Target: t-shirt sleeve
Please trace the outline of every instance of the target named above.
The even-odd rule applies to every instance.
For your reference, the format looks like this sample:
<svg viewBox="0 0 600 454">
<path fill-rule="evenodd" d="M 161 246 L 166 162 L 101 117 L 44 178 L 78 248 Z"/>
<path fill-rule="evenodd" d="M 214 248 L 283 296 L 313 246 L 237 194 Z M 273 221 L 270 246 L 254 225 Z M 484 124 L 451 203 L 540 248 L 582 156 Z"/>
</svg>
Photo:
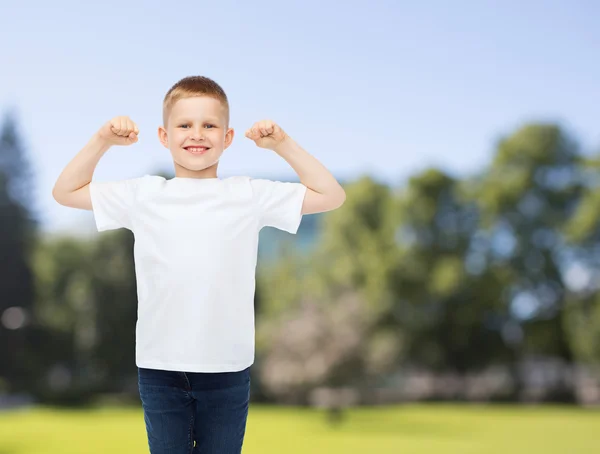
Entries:
<svg viewBox="0 0 600 454">
<path fill-rule="evenodd" d="M 269 226 L 295 234 L 299 227 L 302 217 L 302 207 L 307 188 L 302 183 L 283 182 L 260 179 L 251 179 L 250 182 L 252 186 L 253 199 L 258 211 L 260 222 L 260 227 Z"/>
<path fill-rule="evenodd" d="M 90 182 L 90 194 L 93 212 L 97 230 L 102 231 L 123 228 L 132 229 L 132 213 L 135 207 L 136 198 L 141 178 L 109 182 Z"/>
</svg>

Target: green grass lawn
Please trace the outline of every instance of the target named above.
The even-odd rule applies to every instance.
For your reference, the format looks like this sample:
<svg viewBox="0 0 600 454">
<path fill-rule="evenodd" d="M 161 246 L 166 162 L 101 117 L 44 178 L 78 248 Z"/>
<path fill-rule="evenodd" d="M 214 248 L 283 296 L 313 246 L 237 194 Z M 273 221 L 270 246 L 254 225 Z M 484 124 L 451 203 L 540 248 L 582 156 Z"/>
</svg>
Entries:
<svg viewBox="0 0 600 454">
<path fill-rule="evenodd" d="M 542 453 L 547 454 L 588 454 L 600 452 L 600 411 L 563 407 L 472 406 L 418 405 L 350 410 L 345 420 L 337 427 L 330 426 L 321 412 L 307 409 L 264 407 L 251 405 L 243 453 L 248 454 L 342 453 L 395 454 L 401 453 L 490 454 Z M 90 411 L 76 411 L 38 408 L 0 413 L 0 454 L 95 454 L 116 453 L 139 454 L 148 452 L 141 409 L 121 408 L 108 408 Z"/>
</svg>

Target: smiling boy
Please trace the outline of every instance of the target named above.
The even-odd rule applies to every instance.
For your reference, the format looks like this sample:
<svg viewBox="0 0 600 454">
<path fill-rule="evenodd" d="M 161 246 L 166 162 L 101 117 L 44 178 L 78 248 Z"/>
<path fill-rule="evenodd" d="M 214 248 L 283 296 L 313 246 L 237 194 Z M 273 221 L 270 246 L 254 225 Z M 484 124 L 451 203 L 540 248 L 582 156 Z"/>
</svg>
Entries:
<svg viewBox="0 0 600 454">
<path fill-rule="evenodd" d="M 138 295 L 138 319 L 136 327 L 136 359 L 139 387 L 151 454 L 200 452 L 225 454 L 241 452 L 249 406 L 250 368 L 254 361 L 254 291 L 259 231 L 267 225 L 296 234 L 303 215 L 336 209 L 345 202 L 345 193 L 340 184 L 320 162 L 303 149 L 272 120 L 259 121 L 244 133 L 260 147 L 274 151 L 294 169 L 300 179 L 299 183 L 283 182 L 239 176 L 222 179 L 216 175 L 220 157 L 231 144 L 235 134 L 229 123 L 229 104 L 226 94 L 217 83 L 206 77 L 194 76 L 181 79 L 166 94 L 163 104 L 163 124 L 158 130 L 159 141 L 171 152 L 176 176 L 170 179 L 153 176 L 110 182 L 91 182 L 93 173 L 101 157 L 114 145 L 131 145 L 138 141 L 138 126 L 128 117 L 117 117 L 104 124 L 61 173 L 52 192 L 55 200 L 64 206 L 92 210 L 98 231 L 127 227 L 135 237 L 134 255 Z"/>
</svg>

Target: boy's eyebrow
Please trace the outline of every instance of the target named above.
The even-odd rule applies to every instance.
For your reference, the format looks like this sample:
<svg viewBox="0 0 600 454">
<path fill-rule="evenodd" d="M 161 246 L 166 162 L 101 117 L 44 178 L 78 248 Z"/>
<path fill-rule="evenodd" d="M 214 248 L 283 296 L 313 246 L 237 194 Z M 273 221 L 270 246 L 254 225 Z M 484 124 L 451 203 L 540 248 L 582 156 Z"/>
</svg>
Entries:
<svg viewBox="0 0 600 454">
<path fill-rule="evenodd" d="M 203 119 L 202 118 L 202 122 L 219 122 L 220 120 L 216 117 L 207 117 Z M 186 117 L 182 117 L 178 118 L 175 118 L 175 121 L 178 122 L 193 122 L 194 120 L 189 119 Z"/>
</svg>

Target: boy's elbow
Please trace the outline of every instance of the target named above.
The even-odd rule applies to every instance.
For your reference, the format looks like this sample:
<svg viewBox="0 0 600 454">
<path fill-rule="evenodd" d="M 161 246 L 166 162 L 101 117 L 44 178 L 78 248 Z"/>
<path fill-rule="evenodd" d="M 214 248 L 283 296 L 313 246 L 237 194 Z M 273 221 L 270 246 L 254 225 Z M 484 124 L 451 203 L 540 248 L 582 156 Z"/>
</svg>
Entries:
<svg viewBox="0 0 600 454">
<path fill-rule="evenodd" d="M 62 195 L 59 189 L 55 186 L 54 187 L 52 191 L 52 196 L 56 202 L 62 205 L 64 203 L 60 202 L 63 200 Z"/>
<path fill-rule="evenodd" d="M 52 191 L 52 196 L 57 203 L 63 206 L 70 206 L 70 200 L 71 198 L 68 192 L 66 192 L 55 186 Z"/>
<path fill-rule="evenodd" d="M 74 191 L 67 191 L 55 188 L 53 189 L 52 194 L 55 201 L 61 205 L 67 207 L 88 210 L 92 210 L 92 202 L 89 188 L 89 184 L 88 184 Z"/>
<path fill-rule="evenodd" d="M 340 189 L 334 200 L 334 209 L 340 208 L 345 202 L 346 200 L 346 193 L 344 189 L 340 187 Z"/>
</svg>

